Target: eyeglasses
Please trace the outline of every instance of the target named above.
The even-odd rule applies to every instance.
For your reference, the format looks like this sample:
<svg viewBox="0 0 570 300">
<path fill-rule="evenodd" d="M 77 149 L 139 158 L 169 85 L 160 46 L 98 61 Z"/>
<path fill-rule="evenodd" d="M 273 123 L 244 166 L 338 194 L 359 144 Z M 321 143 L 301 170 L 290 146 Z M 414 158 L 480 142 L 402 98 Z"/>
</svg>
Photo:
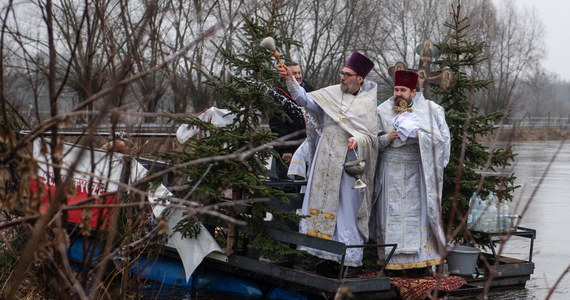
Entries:
<svg viewBox="0 0 570 300">
<path fill-rule="evenodd" d="M 359 74 L 352 73 L 342 72 L 337 73 L 340 75 L 338 76 L 349 78 L 353 76 L 357 76 Z"/>
</svg>

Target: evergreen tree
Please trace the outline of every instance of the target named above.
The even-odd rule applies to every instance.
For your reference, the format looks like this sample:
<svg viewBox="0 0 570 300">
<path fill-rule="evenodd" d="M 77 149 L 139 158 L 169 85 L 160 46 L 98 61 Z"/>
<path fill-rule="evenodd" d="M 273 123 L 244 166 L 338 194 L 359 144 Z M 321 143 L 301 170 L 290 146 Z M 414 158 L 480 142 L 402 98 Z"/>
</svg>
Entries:
<svg viewBox="0 0 570 300">
<path fill-rule="evenodd" d="M 485 79 L 475 79 L 477 65 L 484 61 L 483 52 L 486 46 L 483 42 L 469 40 L 468 33 L 470 27 L 468 17 L 461 16 L 461 6 L 459 1 L 452 11 L 452 21 L 444 24 L 450 31 L 450 37 L 449 42 L 437 44 L 442 56 L 434 63 L 442 68 L 448 68 L 454 73 L 452 85 L 447 89 L 443 89 L 438 86 L 432 86 L 434 94 L 446 111 L 446 119 L 450 129 L 451 137 L 451 157 L 444 174 L 442 207 L 444 222 L 446 226 L 447 235 L 456 240 L 463 237 L 472 238 L 468 233 L 466 237 L 465 223 L 469 209 L 469 199 L 474 191 L 484 197 L 490 193 L 496 192 L 500 199 L 511 201 L 513 197 L 515 174 L 503 175 L 481 175 L 489 173 L 491 174 L 511 164 L 515 156 L 510 146 L 504 149 L 493 149 L 479 142 L 485 137 L 492 137 L 495 126 L 505 115 L 506 111 L 500 111 L 485 115 L 481 114 L 479 109 L 474 102 L 476 92 L 486 88 L 493 82 Z M 479 240 L 482 236 L 474 235 L 475 240 Z"/>
<path fill-rule="evenodd" d="M 283 227 L 286 222 L 291 221 L 297 222 L 298 218 L 295 213 L 276 209 L 258 200 L 277 199 L 284 202 L 289 201 L 283 191 L 269 187 L 263 179 L 267 172 L 265 163 L 275 152 L 265 145 L 275 140 L 276 135 L 261 127 L 261 120 L 277 107 L 270 94 L 270 90 L 278 78 L 272 53 L 260 46 L 261 40 L 269 36 L 275 38 L 277 46 L 295 42 L 278 38 L 274 33 L 279 2 L 274 1 L 264 7 L 269 17 L 266 19 L 261 16 L 262 10 L 257 10 L 253 16 L 243 15 L 243 24 L 240 30 L 241 35 L 235 37 L 236 44 L 216 45 L 226 62 L 219 75 L 207 82 L 213 89 L 217 107 L 228 109 L 235 117 L 233 123 L 224 127 L 216 127 L 209 123 L 193 118 L 178 121 L 183 123 L 198 126 L 206 135 L 200 138 L 190 140 L 183 152 L 171 153 L 170 158 L 180 163 L 215 157 L 233 157 L 212 163 L 204 163 L 185 168 L 182 171 L 187 178 L 192 194 L 191 199 L 203 205 L 220 204 L 219 211 L 225 215 L 247 223 L 245 230 L 240 230 L 241 237 L 238 241 L 250 241 L 249 246 L 261 250 L 261 254 L 267 258 L 276 259 L 295 251 L 286 245 L 276 242 L 264 231 L 267 223 L 264 219 L 267 211 L 273 216 L 272 226 Z M 196 220 L 204 220 L 204 216 L 193 215 L 177 225 L 177 229 L 187 236 L 194 236 L 199 229 Z M 230 221 L 227 243 L 228 252 L 232 251 L 236 225 Z M 228 199 L 227 192 L 231 191 L 232 197 Z M 182 194 L 190 192 L 186 190 Z"/>
</svg>

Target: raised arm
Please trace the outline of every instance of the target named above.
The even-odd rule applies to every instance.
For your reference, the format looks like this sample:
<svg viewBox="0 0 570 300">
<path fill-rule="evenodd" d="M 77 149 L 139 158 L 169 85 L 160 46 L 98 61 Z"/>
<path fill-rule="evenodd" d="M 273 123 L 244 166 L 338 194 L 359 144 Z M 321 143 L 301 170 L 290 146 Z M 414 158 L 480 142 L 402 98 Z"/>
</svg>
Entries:
<svg viewBox="0 0 570 300">
<path fill-rule="evenodd" d="M 321 111 L 321 109 L 318 105 L 307 93 L 304 88 L 300 86 L 300 84 L 296 81 L 288 67 L 284 65 L 278 65 L 279 76 L 286 81 L 287 87 L 291 95 L 296 102 L 308 109 L 315 111 Z"/>
</svg>

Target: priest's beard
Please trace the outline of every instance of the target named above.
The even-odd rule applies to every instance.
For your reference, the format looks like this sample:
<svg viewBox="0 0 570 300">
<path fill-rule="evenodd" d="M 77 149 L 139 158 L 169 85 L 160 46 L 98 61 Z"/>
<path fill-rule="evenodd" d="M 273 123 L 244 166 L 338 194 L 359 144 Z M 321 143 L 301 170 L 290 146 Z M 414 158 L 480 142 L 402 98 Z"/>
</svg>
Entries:
<svg viewBox="0 0 570 300">
<path fill-rule="evenodd" d="M 343 93 L 347 93 L 354 94 L 359 89 L 359 85 L 358 82 L 353 82 L 349 84 L 343 83 L 339 84 L 341 85 L 341 89 Z"/>
<path fill-rule="evenodd" d="M 395 105 L 402 106 L 409 106 L 412 102 L 412 97 L 408 98 L 402 97 L 404 96 L 400 96 L 395 99 Z M 404 105 L 401 104 L 403 104 L 402 101 L 405 101 Z"/>
</svg>

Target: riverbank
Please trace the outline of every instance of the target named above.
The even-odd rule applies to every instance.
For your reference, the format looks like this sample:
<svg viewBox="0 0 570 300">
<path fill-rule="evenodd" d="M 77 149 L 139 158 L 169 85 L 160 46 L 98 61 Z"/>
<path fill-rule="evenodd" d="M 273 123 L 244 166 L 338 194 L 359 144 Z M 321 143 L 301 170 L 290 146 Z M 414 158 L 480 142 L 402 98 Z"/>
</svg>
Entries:
<svg viewBox="0 0 570 300">
<path fill-rule="evenodd" d="M 564 140 L 570 138 L 570 128 L 565 126 L 557 127 L 536 127 L 532 128 L 528 127 L 523 128 L 514 126 L 512 127 L 508 127 L 496 129 L 493 135 L 480 138 L 480 141 L 485 142 L 493 141 L 494 140 L 510 142 L 539 141 L 549 141 Z"/>
</svg>

